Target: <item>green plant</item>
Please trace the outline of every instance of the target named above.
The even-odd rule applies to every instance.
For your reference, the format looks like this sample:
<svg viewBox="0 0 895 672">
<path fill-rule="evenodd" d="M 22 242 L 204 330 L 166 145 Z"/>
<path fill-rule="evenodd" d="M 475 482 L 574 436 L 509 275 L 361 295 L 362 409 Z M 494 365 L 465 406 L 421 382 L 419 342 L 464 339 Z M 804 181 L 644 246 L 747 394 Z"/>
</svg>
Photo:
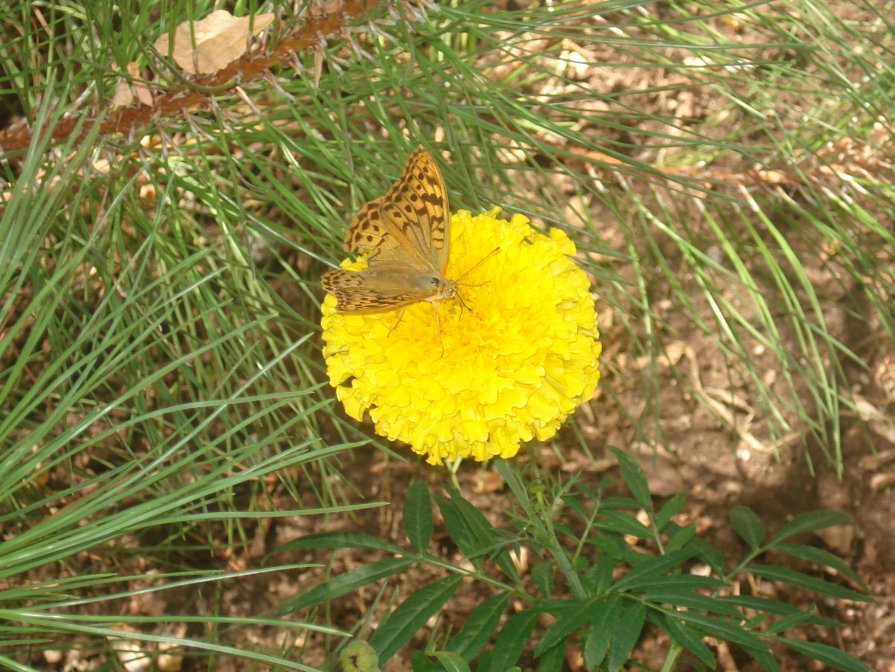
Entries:
<svg viewBox="0 0 895 672">
<path fill-rule="evenodd" d="M 778 669 L 772 646 L 788 647 L 833 669 L 862 672 L 869 668 L 835 647 L 786 636 L 787 630 L 804 625 L 836 627 L 836 621 L 776 599 L 740 592 L 748 575 L 834 599 L 868 601 L 867 595 L 806 571 L 787 569 L 763 562 L 773 552 L 810 563 L 817 570 L 830 569 L 861 587 L 861 579 L 837 557 L 810 545 L 793 543 L 791 538 L 845 522 L 847 515 L 822 510 L 797 516 L 769 538 L 759 517 L 743 506 L 730 512 L 730 523 L 748 547 L 742 558 L 728 566 L 721 552 L 697 534 L 695 524 L 678 525 L 673 521 L 687 498 L 676 495 L 656 510 L 644 475 L 634 459 L 614 449 L 628 494 L 615 496 L 611 477 L 593 490 L 572 479 L 548 499 L 543 488 L 527 487 L 508 463 L 498 464 L 520 506 L 509 530 L 498 528 L 456 491 L 435 498 L 446 536 L 469 563 L 450 563 L 430 551 L 434 529 L 429 491 L 421 481 L 412 485 L 405 499 L 403 525 L 409 544 L 402 547 L 356 532 L 319 532 L 286 544 L 277 551 L 360 549 L 385 556 L 339 575 L 281 606 L 282 612 L 304 612 L 388 578 L 399 584 L 398 575 L 425 566 L 440 568 L 446 576 L 396 598 L 384 589 L 378 593 L 385 606 L 368 605 L 379 623 L 367 641 L 383 664 L 414 639 L 429 620 L 443 611 L 449 622 L 449 601 L 464 582 L 463 595 L 485 595 L 454 632 L 445 623 L 428 637 L 426 648 L 413 652 L 414 670 L 501 672 L 512 669 L 561 670 L 567 650 L 579 649 L 586 669 L 616 672 L 627 665 L 637 666 L 630 653 L 648 627 L 668 637 L 663 669 L 716 669 L 717 661 L 707 641 L 725 642 L 755 660 L 765 671 Z M 537 557 L 528 576 L 521 576 L 512 553 L 525 546 Z M 517 606 L 513 614 L 504 619 L 510 600 Z"/>
</svg>

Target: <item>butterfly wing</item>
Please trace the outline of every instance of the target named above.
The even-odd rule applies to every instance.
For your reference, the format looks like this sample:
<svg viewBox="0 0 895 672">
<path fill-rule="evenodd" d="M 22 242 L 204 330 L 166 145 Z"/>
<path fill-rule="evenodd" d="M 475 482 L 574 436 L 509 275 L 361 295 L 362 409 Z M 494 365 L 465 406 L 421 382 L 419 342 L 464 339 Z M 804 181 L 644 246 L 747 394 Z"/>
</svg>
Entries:
<svg viewBox="0 0 895 672">
<path fill-rule="evenodd" d="M 425 276 L 410 276 L 405 268 L 396 268 L 383 270 L 356 272 L 341 269 L 327 272 L 320 279 L 325 290 L 337 298 L 337 310 L 351 312 L 369 312 L 394 308 L 423 300 L 435 295 L 438 290 L 438 284 Z"/>
<path fill-rule="evenodd" d="M 447 195 L 443 179 L 432 155 L 419 146 L 411 154 L 401 175 L 385 195 L 366 204 L 353 219 L 346 232 L 345 250 L 370 255 L 369 264 L 370 269 L 382 263 L 402 262 L 413 269 L 429 271 L 442 276 L 447 263 L 449 248 L 449 213 Z"/>
</svg>

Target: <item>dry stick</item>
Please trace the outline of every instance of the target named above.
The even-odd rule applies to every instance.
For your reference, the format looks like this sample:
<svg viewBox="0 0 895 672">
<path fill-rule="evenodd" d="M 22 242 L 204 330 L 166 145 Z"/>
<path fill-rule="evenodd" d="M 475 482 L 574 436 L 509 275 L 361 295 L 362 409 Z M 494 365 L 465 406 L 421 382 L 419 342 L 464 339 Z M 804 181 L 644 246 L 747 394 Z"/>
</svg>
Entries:
<svg viewBox="0 0 895 672">
<path fill-rule="evenodd" d="M 347 20 L 357 18 L 361 13 L 377 4 L 370 0 L 347 0 L 338 4 L 338 9 L 329 13 L 314 16 L 296 32 L 279 43 L 271 54 L 264 56 L 249 52 L 218 72 L 198 78 L 194 81 L 195 88 L 171 92 L 159 97 L 154 105 L 122 108 L 112 113 L 100 126 L 100 135 L 115 133 L 126 133 L 149 123 L 154 118 L 173 115 L 191 107 L 208 105 L 212 95 L 263 76 L 271 68 L 289 63 L 293 54 L 318 44 L 320 37 L 335 33 L 343 28 Z M 0 131 L 0 152 L 5 153 L 26 148 L 31 144 L 32 137 L 40 131 L 24 126 Z M 67 138 L 79 124 L 79 118 L 62 118 L 52 129 L 52 139 Z"/>
</svg>

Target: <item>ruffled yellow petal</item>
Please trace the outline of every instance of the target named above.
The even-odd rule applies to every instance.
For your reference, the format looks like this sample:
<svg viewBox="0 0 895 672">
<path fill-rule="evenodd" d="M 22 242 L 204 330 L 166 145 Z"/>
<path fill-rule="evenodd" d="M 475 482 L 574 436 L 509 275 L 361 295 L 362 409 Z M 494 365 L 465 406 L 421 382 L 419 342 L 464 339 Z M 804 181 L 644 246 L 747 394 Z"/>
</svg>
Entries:
<svg viewBox="0 0 895 672">
<path fill-rule="evenodd" d="M 329 379 L 348 415 L 360 421 L 368 411 L 377 434 L 404 442 L 434 465 L 459 457 L 479 460 L 516 455 L 521 441 L 550 439 L 575 407 L 592 396 L 599 379 L 598 359 L 601 351 L 594 304 L 586 275 L 572 262 L 576 247 L 564 232 L 553 228 L 547 236 L 534 230 L 523 215 L 514 215 L 509 222 L 497 219 L 498 209 L 475 216 L 460 210 L 451 219 L 451 252 L 445 277 L 457 280 L 462 300 L 423 301 L 395 310 L 362 314 L 339 313 L 333 296 L 327 296 L 322 306 L 323 348 Z M 361 271 L 365 261 L 343 262 L 343 267 Z"/>
</svg>

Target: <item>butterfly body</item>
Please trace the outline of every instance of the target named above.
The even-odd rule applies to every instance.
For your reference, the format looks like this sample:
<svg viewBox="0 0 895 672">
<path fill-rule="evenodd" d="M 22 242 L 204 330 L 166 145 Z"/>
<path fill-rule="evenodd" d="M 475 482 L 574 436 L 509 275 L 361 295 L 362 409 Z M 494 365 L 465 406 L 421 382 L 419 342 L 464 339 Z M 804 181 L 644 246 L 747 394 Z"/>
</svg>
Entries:
<svg viewBox="0 0 895 672">
<path fill-rule="evenodd" d="M 348 226 L 344 246 L 347 251 L 367 255 L 367 268 L 362 271 L 336 270 L 325 273 L 321 279 L 324 288 L 336 297 L 338 310 L 348 312 L 372 312 L 391 309 L 424 300 L 434 301 L 457 296 L 456 283 L 445 276 L 449 250 L 449 213 L 446 190 L 439 170 L 431 154 L 422 148 L 417 148 L 410 156 L 401 175 L 386 194 L 364 205 Z"/>
</svg>

